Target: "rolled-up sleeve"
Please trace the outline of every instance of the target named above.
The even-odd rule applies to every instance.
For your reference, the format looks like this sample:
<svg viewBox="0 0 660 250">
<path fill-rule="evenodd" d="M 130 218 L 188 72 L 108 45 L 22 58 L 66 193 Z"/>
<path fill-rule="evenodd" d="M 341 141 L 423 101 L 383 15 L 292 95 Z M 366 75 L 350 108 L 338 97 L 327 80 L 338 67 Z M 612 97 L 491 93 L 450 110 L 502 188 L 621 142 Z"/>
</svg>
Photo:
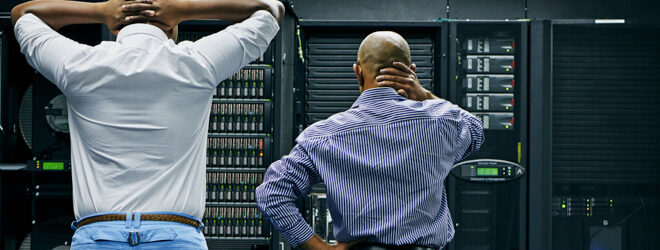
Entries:
<svg viewBox="0 0 660 250">
<path fill-rule="evenodd" d="M 249 18 L 239 23 L 232 25 L 221 31 L 197 40 L 194 45 L 197 50 L 210 66 L 214 77 L 213 81 L 216 85 L 246 65 L 262 55 L 268 47 L 270 42 L 277 35 L 279 28 L 277 21 L 269 12 L 262 10 L 256 12 Z"/>
<path fill-rule="evenodd" d="M 465 158 L 475 152 L 480 148 L 484 141 L 484 134 L 481 120 L 480 120 L 465 110 L 459 109 L 459 120 L 461 128 L 460 130 L 458 148 L 457 150 L 458 154 L 455 163 Z"/>
<path fill-rule="evenodd" d="M 302 146 L 298 144 L 292 150 L 289 155 L 283 157 L 282 159 L 271 164 L 264 176 L 264 181 L 256 190 L 256 195 L 258 207 L 265 217 L 269 219 L 273 224 L 283 235 L 291 245 L 296 246 L 305 242 L 314 236 L 314 230 L 306 223 L 295 204 L 297 197 L 308 195 L 312 185 L 318 183 L 321 179 L 309 156 Z"/>
<path fill-rule="evenodd" d="M 36 16 L 32 14 L 26 14 L 19 19 L 14 27 L 15 36 L 22 52 L 25 56 L 29 64 L 43 75 L 47 79 L 56 85 L 62 91 L 65 87 L 65 76 L 63 70 L 66 59 L 91 47 L 90 46 L 79 43 L 61 35 Z"/>
</svg>

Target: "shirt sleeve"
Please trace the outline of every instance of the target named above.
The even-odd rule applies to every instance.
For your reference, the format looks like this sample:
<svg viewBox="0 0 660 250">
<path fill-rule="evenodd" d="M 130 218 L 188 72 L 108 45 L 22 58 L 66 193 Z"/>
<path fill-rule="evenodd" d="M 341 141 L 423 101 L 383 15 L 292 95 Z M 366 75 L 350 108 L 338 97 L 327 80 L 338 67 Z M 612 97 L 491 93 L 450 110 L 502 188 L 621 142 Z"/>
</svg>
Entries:
<svg viewBox="0 0 660 250">
<path fill-rule="evenodd" d="M 459 121 L 461 126 L 457 151 L 458 153 L 455 162 L 457 162 L 465 158 L 471 154 L 475 152 L 480 148 L 484 141 L 484 134 L 481 120 L 480 120 L 473 115 L 468 112 L 464 110 L 459 108 Z"/>
<path fill-rule="evenodd" d="M 299 143 L 292 150 L 289 155 L 283 157 L 282 159 L 271 164 L 264 176 L 264 181 L 256 190 L 257 204 L 262 214 L 272 222 L 275 228 L 279 230 L 292 246 L 297 246 L 307 241 L 315 234 L 313 230 L 305 221 L 296 206 L 295 202 L 298 197 L 305 196 L 309 194 L 312 185 L 321 181 L 321 178 L 314 166 L 308 154 Z"/>
<path fill-rule="evenodd" d="M 212 71 L 213 83 L 217 84 L 262 55 L 268 47 L 270 42 L 277 34 L 279 27 L 275 18 L 267 11 L 261 10 L 256 12 L 249 18 L 240 23 L 232 25 L 223 30 L 216 33 L 197 40 L 193 45 L 209 64 Z"/>
<path fill-rule="evenodd" d="M 19 19 L 14 27 L 14 32 L 22 53 L 26 56 L 27 62 L 47 79 L 56 85 L 62 91 L 65 86 L 65 77 L 63 71 L 65 60 L 71 56 L 84 50 L 91 46 L 81 44 L 61 35 L 36 16 L 32 14 L 26 14 Z"/>
</svg>

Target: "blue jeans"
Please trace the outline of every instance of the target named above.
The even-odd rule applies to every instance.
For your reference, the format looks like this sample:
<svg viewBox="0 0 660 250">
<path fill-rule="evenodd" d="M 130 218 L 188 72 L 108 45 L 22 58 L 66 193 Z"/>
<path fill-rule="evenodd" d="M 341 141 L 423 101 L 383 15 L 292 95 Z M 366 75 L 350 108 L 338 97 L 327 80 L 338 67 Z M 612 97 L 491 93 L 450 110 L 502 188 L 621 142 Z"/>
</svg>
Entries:
<svg viewBox="0 0 660 250">
<path fill-rule="evenodd" d="M 199 222 L 197 218 L 192 217 L 188 215 L 170 212 L 136 213 L 126 212 L 126 221 L 109 221 L 92 223 L 76 229 L 76 226 L 80 220 L 72 223 L 72 227 L 75 231 L 72 241 L 71 250 L 84 249 L 130 249 L 134 250 L 151 249 L 208 249 L 204 236 L 201 231 L 203 224 L 199 228 L 195 228 L 189 225 L 176 222 L 160 221 L 146 221 L 140 220 L 141 214 L 173 214 L 190 218 Z M 115 213 L 101 213 L 82 218 L 81 220 L 89 217 L 106 214 L 117 214 Z M 136 215 L 133 220 L 132 215 Z"/>
</svg>

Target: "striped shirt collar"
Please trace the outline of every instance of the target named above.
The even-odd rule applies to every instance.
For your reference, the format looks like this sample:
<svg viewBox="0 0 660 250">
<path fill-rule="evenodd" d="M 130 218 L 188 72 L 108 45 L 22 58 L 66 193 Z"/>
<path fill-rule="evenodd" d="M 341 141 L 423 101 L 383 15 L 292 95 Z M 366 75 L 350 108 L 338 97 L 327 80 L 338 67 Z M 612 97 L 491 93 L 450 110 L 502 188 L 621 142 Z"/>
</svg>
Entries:
<svg viewBox="0 0 660 250">
<path fill-rule="evenodd" d="M 390 100 L 405 100 L 405 98 L 399 95 L 393 88 L 387 87 L 379 87 L 368 89 L 362 92 L 362 93 L 354 103 L 351 108 L 357 108 L 359 105 L 364 104 L 372 103 L 377 101 Z"/>
</svg>

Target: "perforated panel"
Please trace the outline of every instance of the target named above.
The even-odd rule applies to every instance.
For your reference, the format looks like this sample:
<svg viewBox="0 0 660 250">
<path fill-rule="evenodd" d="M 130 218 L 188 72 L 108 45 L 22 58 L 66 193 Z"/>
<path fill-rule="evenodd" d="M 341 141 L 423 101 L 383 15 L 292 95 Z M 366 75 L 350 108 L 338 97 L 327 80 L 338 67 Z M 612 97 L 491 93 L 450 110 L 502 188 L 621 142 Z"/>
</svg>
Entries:
<svg viewBox="0 0 660 250">
<path fill-rule="evenodd" d="M 595 26 L 555 26 L 553 51 L 553 183 L 660 183 L 660 73 L 660 28 L 637 28 L 621 26 Z"/>
<path fill-rule="evenodd" d="M 343 33 L 341 34 L 311 34 L 307 42 L 306 75 L 306 98 L 307 102 L 306 125 L 325 119 L 333 114 L 347 110 L 360 94 L 356 78 L 351 66 L 357 61 L 357 52 L 362 39 L 370 33 Z M 417 64 L 417 75 L 424 87 L 432 90 L 433 82 L 433 43 L 431 38 L 408 36 L 404 34 L 410 46 L 413 63 Z"/>
</svg>

